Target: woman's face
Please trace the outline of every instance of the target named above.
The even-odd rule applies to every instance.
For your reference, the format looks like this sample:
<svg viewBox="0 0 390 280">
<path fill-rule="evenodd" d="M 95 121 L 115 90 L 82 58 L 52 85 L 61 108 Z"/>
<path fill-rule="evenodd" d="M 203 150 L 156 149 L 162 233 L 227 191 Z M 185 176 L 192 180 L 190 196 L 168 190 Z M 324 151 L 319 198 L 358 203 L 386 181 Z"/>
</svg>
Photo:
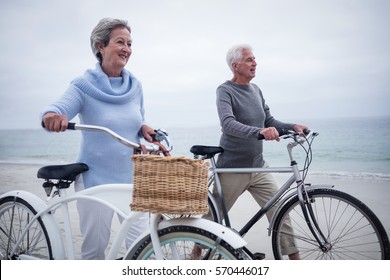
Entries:
<svg viewBox="0 0 390 280">
<path fill-rule="evenodd" d="M 123 69 L 127 63 L 132 53 L 131 44 L 132 46 L 132 41 L 130 32 L 124 27 L 118 27 L 111 31 L 109 43 L 105 47 L 102 43 L 99 47 L 100 52 L 102 56 L 102 69 L 107 75 L 111 77 L 120 76 Z"/>
</svg>

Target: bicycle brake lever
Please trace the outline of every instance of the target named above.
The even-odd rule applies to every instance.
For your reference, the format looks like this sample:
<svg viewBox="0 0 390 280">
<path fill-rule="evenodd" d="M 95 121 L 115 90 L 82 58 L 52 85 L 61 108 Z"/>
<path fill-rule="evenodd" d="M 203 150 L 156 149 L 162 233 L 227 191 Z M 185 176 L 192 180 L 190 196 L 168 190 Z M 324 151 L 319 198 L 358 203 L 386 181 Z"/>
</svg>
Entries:
<svg viewBox="0 0 390 280">
<path fill-rule="evenodd" d="M 168 136 L 168 133 L 163 129 L 156 129 L 158 130 L 154 130 L 157 134 L 156 133 L 156 137 L 159 137 L 163 135 L 166 136 Z"/>
<path fill-rule="evenodd" d="M 161 129 L 157 129 L 156 131 L 155 129 L 156 135 L 153 136 L 154 140 L 159 142 L 164 141 L 166 142 L 168 151 L 169 150 L 172 150 L 172 147 L 170 141 L 168 137 L 168 133 L 165 130 Z"/>
</svg>

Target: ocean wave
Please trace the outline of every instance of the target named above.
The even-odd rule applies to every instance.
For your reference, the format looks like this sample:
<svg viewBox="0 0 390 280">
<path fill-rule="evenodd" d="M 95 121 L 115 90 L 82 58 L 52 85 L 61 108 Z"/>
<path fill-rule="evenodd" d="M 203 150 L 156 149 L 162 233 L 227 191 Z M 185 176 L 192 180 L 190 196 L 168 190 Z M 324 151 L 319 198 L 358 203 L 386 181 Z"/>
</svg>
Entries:
<svg viewBox="0 0 390 280">
<path fill-rule="evenodd" d="M 390 174 L 379 173 L 361 172 L 346 172 L 332 171 L 318 172 L 314 171 L 316 172 L 311 172 L 308 174 L 312 175 L 317 176 L 334 179 L 354 180 L 373 181 L 390 181 Z"/>
</svg>

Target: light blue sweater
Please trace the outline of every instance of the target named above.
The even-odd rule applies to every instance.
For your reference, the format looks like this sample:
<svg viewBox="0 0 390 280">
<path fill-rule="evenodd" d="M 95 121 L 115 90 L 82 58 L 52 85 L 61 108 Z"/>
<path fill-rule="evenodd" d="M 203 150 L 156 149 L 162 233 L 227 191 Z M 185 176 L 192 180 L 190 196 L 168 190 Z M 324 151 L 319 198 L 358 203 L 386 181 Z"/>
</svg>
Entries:
<svg viewBox="0 0 390 280">
<path fill-rule="evenodd" d="M 139 143 L 140 139 L 139 129 L 144 122 L 144 106 L 142 85 L 131 73 L 124 69 L 121 77 L 109 78 L 102 70 L 98 62 L 95 69 L 86 71 L 84 75 L 72 81 L 68 89 L 58 101 L 44 109 L 42 115 L 48 112 L 53 112 L 66 115 L 70 121 L 78 114 L 82 124 L 105 126 L 122 136 L 134 142 Z M 107 183 L 132 183 L 133 175 L 131 156 L 134 150 L 118 142 L 110 136 L 104 133 L 83 131 L 80 149 L 77 161 L 85 163 L 89 166 L 89 171 L 83 174 L 85 188 Z"/>
</svg>

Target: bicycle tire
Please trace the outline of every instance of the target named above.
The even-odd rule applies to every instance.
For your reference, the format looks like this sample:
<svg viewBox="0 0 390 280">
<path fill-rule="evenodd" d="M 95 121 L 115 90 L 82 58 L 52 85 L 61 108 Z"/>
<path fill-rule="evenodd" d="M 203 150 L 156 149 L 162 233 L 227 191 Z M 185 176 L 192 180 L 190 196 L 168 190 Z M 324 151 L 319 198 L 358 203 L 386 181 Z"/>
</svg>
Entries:
<svg viewBox="0 0 390 280">
<path fill-rule="evenodd" d="M 332 189 L 309 189 L 307 193 L 314 211 L 316 221 L 324 235 L 328 241 L 326 248 L 321 249 L 317 241 L 315 240 L 304 219 L 301 207 L 297 196 L 293 197 L 283 206 L 275 220 L 272 237 L 272 246 L 275 259 L 287 259 L 287 255 L 282 255 L 281 238 L 283 237 L 291 239 L 291 232 L 287 233 L 281 229 L 289 217 L 292 226 L 294 239 L 300 255 L 300 259 L 330 259 L 334 260 L 349 259 L 365 260 L 366 259 L 389 259 L 390 251 L 389 239 L 383 226 L 377 217 L 366 205 L 356 198 L 346 193 Z"/>
<path fill-rule="evenodd" d="M 200 259 L 205 260 L 211 259 L 214 260 L 237 260 L 245 259 L 246 254 L 244 253 L 242 249 L 235 249 L 223 240 L 218 240 L 219 238 L 215 235 L 205 230 L 189 226 L 171 226 L 158 231 L 159 236 L 164 259 L 169 260 L 175 259 L 188 260 L 195 259 L 190 255 L 195 245 L 202 247 Z M 150 235 L 146 235 L 123 259 L 138 260 L 152 260 L 156 259 Z"/>
<path fill-rule="evenodd" d="M 38 259 L 53 259 L 53 252 L 52 247 L 48 233 L 44 224 L 40 217 L 36 219 L 13 254 L 10 256 L 10 252 L 14 251 L 15 246 L 25 228 L 29 224 L 30 220 L 37 212 L 27 201 L 15 196 L 5 196 L 0 201 L 0 259 L 17 260 L 22 254 L 25 258 Z"/>
</svg>

